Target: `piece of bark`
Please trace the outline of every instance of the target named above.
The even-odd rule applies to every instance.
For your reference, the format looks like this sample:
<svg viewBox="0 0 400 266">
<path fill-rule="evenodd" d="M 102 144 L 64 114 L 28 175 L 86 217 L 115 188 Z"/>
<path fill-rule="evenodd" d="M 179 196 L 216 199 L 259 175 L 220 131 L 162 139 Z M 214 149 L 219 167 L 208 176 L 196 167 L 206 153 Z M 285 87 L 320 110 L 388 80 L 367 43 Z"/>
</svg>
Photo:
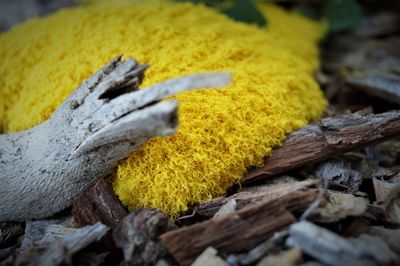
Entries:
<svg viewBox="0 0 400 266">
<path fill-rule="evenodd" d="M 373 185 L 376 197 L 377 202 L 385 202 L 390 194 L 391 193 L 395 190 L 399 190 L 400 188 L 400 173 L 397 174 L 397 175 L 388 180 L 384 180 L 376 178 L 373 178 Z"/>
<path fill-rule="evenodd" d="M 329 186 L 338 186 L 345 187 L 347 191 L 352 192 L 357 192 L 362 182 L 362 175 L 357 171 L 352 168 L 350 163 L 343 160 L 337 159 L 330 159 L 320 164 L 315 172 L 316 176 L 320 177 L 327 181 Z"/>
<path fill-rule="evenodd" d="M 371 204 L 367 204 L 367 209 L 365 213 L 364 214 L 364 218 L 365 218 L 375 223 L 378 222 L 384 221 L 386 220 L 385 215 L 385 211 L 384 207 L 375 203 Z"/>
<path fill-rule="evenodd" d="M 394 264 L 399 261 L 399 257 L 379 238 L 368 235 L 363 235 L 356 239 L 346 239 L 328 230 L 306 221 L 301 221 L 290 226 L 290 235 L 286 242 L 289 247 L 300 247 L 305 253 L 327 265 L 379 265 Z"/>
<path fill-rule="evenodd" d="M 369 99 L 364 96 L 367 95 L 383 99 L 386 103 L 394 103 L 393 107 L 400 104 L 399 81 L 398 70 L 400 66 L 400 53 L 398 48 L 400 44 L 400 40 L 398 36 L 394 36 L 390 38 L 364 40 L 360 42 L 355 36 L 347 35 L 343 35 L 333 39 L 333 43 L 338 47 L 332 49 L 332 53 L 324 65 L 331 69 L 339 77 L 337 82 L 343 83 L 341 87 L 342 96 L 338 95 L 337 103 L 354 103 L 359 102 L 359 98 L 365 98 L 370 104 L 379 105 L 378 103 L 374 103 Z M 347 96 L 356 95 L 358 97 L 347 97 L 351 99 L 345 99 L 346 94 Z M 399 25 L 392 25 L 400 30 Z M 400 21 L 398 16 L 394 19 Z M 344 93 L 344 87 L 347 92 Z M 332 82 L 332 86 L 336 85 Z"/>
<path fill-rule="evenodd" d="M 377 146 L 379 152 L 379 156 L 378 158 L 379 164 L 385 167 L 391 167 L 395 165 L 400 165 L 400 139 L 398 138 L 397 138 L 392 140 L 384 142 L 378 145 Z"/>
<path fill-rule="evenodd" d="M 0 222 L 0 247 L 4 247 L 12 245 L 16 242 L 18 237 L 24 234 L 24 227 L 22 223 L 10 222 Z"/>
<path fill-rule="evenodd" d="M 23 250 L 30 248 L 32 246 L 39 245 L 45 237 L 48 232 L 49 228 L 55 225 L 59 225 L 65 228 L 64 233 L 57 234 L 52 238 L 61 238 L 67 233 L 67 230 L 75 230 L 67 227 L 70 221 L 70 217 L 61 217 L 63 218 L 32 221 L 26 221 L 25 228 L 24 237 L 22 241 L 20 249 Z"/>
<path fill-rule="evenodd" d="M 13 248 L 14 247 L 7 247 L 9 248 L 4 248 L 0 249 L 0 262 L 6 259 L 12 254 Z M 3 265 L 2 263 L 1 265 Z"/>
<path fill-rule="evenodd" d="M 264 257 L 266 253 L 277 251 L 281 251 L 281 247 L 285 240 L 288 235 L 288 230 L 282 230 L 284 231 L 275 232 L 273 236 L 264 242 L 258 245 L 252 249 L 248 252 L 243 254 L 231 254 L 227 259 L 230 265 L 252 265 Z"/>
<path fill-rule="evenodd" d="M 285 251 L 283 251 L 277 254 L 267 256 L 260 261 L 257 265 L 258 266 L 295 266 L 299 265 L 299 264 L 302 259 L 302 254 L 300 249 L 296 248 Z"/>
<path fill-rule="evenodd" d="M 176 266 L 176 263 L 172 263 L 164 259 L 160 259 L 155 265 L 156 266 Z"/>
<path fill-rule="evenodd" d="M 99 221 L 113 229 L 118 226 L 124 217 L 128 215 L 128 213 L 116 196 L 109 178 L 102 178 L 95 185 L 85 192 L 77 199 L 73 203 L 72 209 L 73 221 L 73 226 L 77 228 L 93 224 Z"/>
<path fill-rule="evenodd" d="M 364 218 L 360 217 L 354 217 L 351 222 L 347 225 L 343 231 L 341 231 L 341 235 L 344 237 L 357 237 L 363 234 L 368 233 L 371 227 L 369 222 Z"/>
<path fill-rule="evenodd" d="M 232 213 L 219 218 L 209 220 L 166 233 L 160 236 L 162 241 L 180 265 L 189 265 L 204 250 L 210 246 L 214 247 L 220 252 L 228 254 L 246 250 L 263 241 L 273 234 L 273 232 L 280 230 L 295 221 L 295 218 L 286 208 L 299 211 L 307 208 L 316 198 L 318 193 L 311 191 L 303 192 L 297 191 L 277 199 L 267 200 L 252 204 Z"/>
<path fill-rule="evenodd" d="M 168 224 L 168 216 L 157 209 L 136 209 L 123 219 L 120 225 L 114 230 L 113 237 L 117 247 L 121 247 L 124 254 L 125 263 L 122 265 L 154 265 L 160 258 L 166 254 L 166 250 L 159 240 L 159 236 L 167 230 Z"/>
<path fill-rule="evenodd" d="M 362 176 L 364 180 L 367 179 L 382 178 L 387 179 L 395 175 L 395 172 L 394 172 L 390 169 L 383 167 L 379 165 L 379 159 L 369 159 L 365 156 L 360 162 L 353 165 L 352 166 L 353 169 L 359 172 Z M 366 149 L 366 152 L 373 152 L 370 150 L 372 150 L 374 146 L 371 146 Z"/>
<path fill-rule="evenodd" d="M 372 235 L 376 236 L 380 238 L 385 242 L 386 242 L 391 249 L 398 254 L 400 254 L 400 229 L 388 229 L 381 226 L 375 226 L 371 227 L 368 233 Z"/>
<path fill-rule="evenodd" d="M 385 217 L 388 222 L 396 225 L 400 225 L 400 187 L 397 187 L 391 191 L 388 195 L 384 203 Z"/>
<path fill-rule="evenodd" d="M 205 266 L 203 265 L 212 266 L 228 266 L 228 265 L 222 258 L 217 255 L 218 251 L 212 247 L 209 247 L 201 253 L 191 265 L 192 266 Z"/>
<path fill-rule="evenodd" d="M 244 179 L 245 182 L 252 182 L 266 178 L 303 165 L 323 160 L 330 157 L 389 139 L 400 134 L 400 111 L 392 111 L 379 114 L 361 114 L 357 113 L 335 117 L 325 118 L 318 122 L 302 128 L 288 136 L 284 142 L 282 147 L 274 150 L 272 157 L 265 159 L 263 167 L 248 172 Z"/>
<path fill-rule="evenodd" d="M 374 74 L 374 72 L 370 73 L 366 72 L 361 75 L 360 74 L 350 75 L 345 77 L 346 85 L 371 95 L 381 98 L 385 100 L 396 104 L 400 104 L 400 76 L 390 73 Z"/>
<path fill-rule="evenodd" d="M 393 34 L 400 32 L 400 18 L 398 14 L 387 11 L 381 11 L 376 14 L 364 17 L 354 28 L 353 31 L 357 36 L 364 38 L 372 38 L 381 37 L 386 35 Z"/>
<path fill-rule="evenodd" d="M 325 53 L 326 60 L 324 62 L 324 68 L 332 72 L 336 72 L 339 76 L 343 76 L 343 69 L 346 69 L 347 74 L 353 75 L 367 72 L 372 74 L 381 73 L 397 73 L 398 68 L 400 65 L 400 55 L 399 48 L 400 38 L 397 36 L 381 39 L 372 39 L 360 41 L 357 41 L 357 37 L 349 35 L 342 35 L 333 39 L 333 47 L 327 51 Z M 380 72 L 376 72 L 378 68 Z"/>
<path fill-rule="evenodd" d="M 236 204 L 235 209 L 238 210 L 252 203 L 259 202 L 263 200 L 270 199 L 276 199 L 280 197 L 301 189 L 319 184 L 321 180 L 315 179 L 310 180 L 300 181 L 287 181 L 287 182 L 269 185 L 258 186 L 254 188 L 245 188 L 241 191 L 231 196 L 227 197 L 221 197 L 204 202 L 200 204 L 194 208 L 194 213 L 206 217 L 211 217 L 215 215 L 223 206 L 232 200 L 235 200 Z"/>
<path fill-rule="evenodd" d="M 68 97 L 47 121 L 28 130 L 0 135 L 0 194 L 3 198 L 0 202 L 0 221 L 14 221 L 36 219 L 49 216 L 71 205 L 75 198 L 95 184 L 97 180 L 111 174 L 119 162 L 135 149 L 154 136 L 166 136 L 176 132 L 178 124 L 177 113 L 178 101 L 160 101 L 164 98 L 189 89 L 223 86 L 230 81 L 230 73 L 213 73 L 192 75 L 163 82 L 139 91 L 138 87 L 142 82 L 147 65 L 141 65 L 130 57 L 123 62 L 119 56 L 86 81 Z"/>
<path fill-rule="evenodd" d="M 399 255 L 394 252 L 390 248 L 381 238 L 367 234 L 363 234 L 356 238 L 352 238 L 348 239 L 354 248 L 359 250 L 364 254 L 360 256 L 368 257 L 372 257 L 374 261 L 374 265 L 379 264 L 377 265 L 392 264 L 400 264 L 400 259 Z"/>
<path fill-rule="evenodd" d="M 213 217 L 214 218 L 218 218 L 228 214 L 232 213 L 236 210 L 237 204 L 236 200 L 234 199 L 230 199 L 223 205 L 221 207 L 215 214 Z"/>
<path fill-rule="evenodd" d="M 330 191 L 328 195 L 329 195 L 328 203 L 324 206 L 317 209 L 318 217 L 314 219 L 319 222 L 328 223 L 335 222 L 340 220 L 349 216 L 362 216 L 367 209 L 368 200 L 364 198 L 354 196 L 350 194 L 340 193 Z"/>
<path fill-rule="evenodd" d="M 72 260 L 72 256 L 95 241 L 99 240 L 105 235 L 108 230 L 107 226 L 97 222 L 96 224 L 78 229 L 73 229 L 73 232 L 64 235 L 61 239 L 48 243 L 42 243 L 42 245 L 34 246 L 28 249 L 22 251 L 9 258 L 3 265 L 59 265 L 62 263 L 70 263 Z"/>
</svg>

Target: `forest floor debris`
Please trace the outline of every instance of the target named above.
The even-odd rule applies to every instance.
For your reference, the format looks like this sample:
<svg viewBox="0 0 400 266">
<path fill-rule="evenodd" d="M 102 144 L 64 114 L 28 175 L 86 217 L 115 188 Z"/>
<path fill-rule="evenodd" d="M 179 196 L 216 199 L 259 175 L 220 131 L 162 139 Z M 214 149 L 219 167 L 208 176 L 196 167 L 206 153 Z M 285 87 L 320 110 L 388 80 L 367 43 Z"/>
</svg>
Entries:
<svg viewBox="0 0 400 266">
<path fill-rule="evenodd" d="M 351 33 L 331 36 L 323 48 L 322 72 L 316 75 L 331 103 L 326 117 L 289 135 L 282 147 L 276 149 L 272 157 L 266 158 L 264 167 L 249 170 L 241 187 L 234 187 L 224 196 L 196 205 L 175 221 L 169 220 L 167 215 L 155 209 L 137 209 L 130 212 L 120 203 L 105 178 L 75 200 L 73 207 L 55 218 L 22 223 L 12 222 L 0 222 L 0 265 L 156 265 L 161 266 L 184 265 L 309 265 L 394 265 L 399 263 L 400 246 L 400 94 L 399 15 L 389 12 L 368 16 Z"/>
</svg>

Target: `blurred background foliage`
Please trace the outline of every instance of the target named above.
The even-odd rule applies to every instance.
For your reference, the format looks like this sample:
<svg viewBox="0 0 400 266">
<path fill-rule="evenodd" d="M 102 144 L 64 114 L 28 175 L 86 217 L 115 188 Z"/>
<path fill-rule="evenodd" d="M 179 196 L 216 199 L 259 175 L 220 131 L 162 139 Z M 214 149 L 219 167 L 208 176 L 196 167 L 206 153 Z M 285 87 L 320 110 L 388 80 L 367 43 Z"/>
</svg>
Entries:
<svg viewBox="0 0 400 266">
<path fill-rule="evenodd" d="M 367 1 L 347 0 L 175 0 L 182 2 L 186 1 L 198 4 L 203 4 L 212 7 L 234 19 L 234 20 L 263 26 L 267 25 L 268 18 L 264 18 L 257 7 L 257 3 L 263 2 L 276 3 L 285 7 L 293 9 L 315 20 L 324 20 L 328 23 L 330 31 L 335 32 L 341 32 L 349 29 L 359 22 L 364 11 L 376 8 L 380 9 L 385 8 L 393 10 L 399 10 L 400 1 L 371 0 Z"/>
<path fill-rule="evenodd" d="M 347 30 L 359 22 L 363 14 L 374 13 L 378 11 L 387 10 L 391 12 L 400 12 L 400 0 L 171 0 L 181 2 L 190 2 L 198 4 L 203 4 L 216 9 L 222 13 L 237 21 L 254 24 L 260 26 L 266 26 L 269 20 L 261 14 L 257 6 L 258 3 L 274 3 L 289 9 L 295 10 L 313 19 L 327 21 L 331 32 L 342 32 Z M 0 0 L 0 31 L 6 30 L 15 24 L 31 17 L 45 15 L 54 12 L 60 8 L 99 1 L 115 1 L 113 0 Z"/>
</svg>

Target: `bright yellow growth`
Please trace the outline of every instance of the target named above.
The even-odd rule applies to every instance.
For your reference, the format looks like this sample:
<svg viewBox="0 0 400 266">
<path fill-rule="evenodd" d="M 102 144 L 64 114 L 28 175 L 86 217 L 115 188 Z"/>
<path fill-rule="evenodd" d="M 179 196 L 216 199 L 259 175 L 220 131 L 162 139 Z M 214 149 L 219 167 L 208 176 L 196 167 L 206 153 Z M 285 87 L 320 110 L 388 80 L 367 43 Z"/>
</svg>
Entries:
<svg viewBox="0 0 400 266">
<path fill-rule="evenodd" d="M 139 62 L 152 64 L 144 80 L 144 86 L 186 74 L 207 71 L 226 70 L 234 73 L 234 80 L 230 86 L 219 90 L 204 90 L 184 93 L 175 97 L 180 100 L 180 123 L 178 132 L 175 136 L 152 139 L 120 163 L 114 182 L 114 187 L 121 200 L 130 207 L 158 207 L 174 216 L 187 209 L 187 205 L 199 202 L 224 194 L 225 190 L 233 184 L 241 181 L 243 174 L 249 166 L 261 164 L 263 156 L 271 154 L 271 149 L 281 144 L 286 134 L 321 116 L 326 102 L 312 75 L 319 65 L 317 43 L 324 31 L 321 26 L 298 15 L 273 6 L 265 6 L 261 9 L 267 16 L 269 23 L 267 29 L 236 22 L 207 7 L 156 1 L 118 2 L 113 1 L 108 3 L 64 10 L 45 18 L 31 20 L 16 27 L 0 36 L 0 88 L 1 98 L 0 111 L 2 128 L 8 132 L 29 128 L 47 119 L 56 108 L 78 85 L 111 59 L 120 54 L 136 58 Z"/>
</svg>

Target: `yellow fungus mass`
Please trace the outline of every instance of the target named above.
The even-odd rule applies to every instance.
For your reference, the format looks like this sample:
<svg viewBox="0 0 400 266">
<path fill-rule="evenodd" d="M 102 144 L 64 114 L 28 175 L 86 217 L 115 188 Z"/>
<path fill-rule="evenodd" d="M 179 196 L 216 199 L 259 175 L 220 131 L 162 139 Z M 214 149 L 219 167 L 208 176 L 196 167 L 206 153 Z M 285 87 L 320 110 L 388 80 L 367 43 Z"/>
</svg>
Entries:
<svg viewBox="0 0 400 266">
<path fill-rule="evenodd" d="M 267 28 L 236 22 L 212 9 L 187 3 L 173 3 L 165 1 L 112 1 L 62 10 L 47 17 L 34 19 L 16 26 L 10 31 L 0 35 L 0 111 L 2 128 L 6 132 L 26 129 L 46 120 L 62 101 L 82 82 L 111 59 L 120 54 L 136 58 L 140 63 L 149 63 L 152 67 L 147 71 L 143 87 L 185 74 L 207 71 L 231 71 L 234 75 L 232 83 L 223 89 L 187 92 L 176 96 L 180 103 L 179 118 L 180 122 L 177 134 L 169 137 L 160 137 L 150 140 L 120 163 L 113 182 L 115 190 L 122 202 L 131 208 L 140 207 L 158 207 L 174 216 L 186 210 L 188 205 L 222 195 L 232 184 L 240 182 L 247 168 L 254 165 L 261 165 L 263 156 L 271 154 L 272 148 L 280 145 L 288 133 L 320 117 L 326 103 L 313 75 L 319 65 L 317 43 L 323 34 L 323 27 L 301 16 L 270 5 L 259 7 L 268 19 Z"/>
</svg>

